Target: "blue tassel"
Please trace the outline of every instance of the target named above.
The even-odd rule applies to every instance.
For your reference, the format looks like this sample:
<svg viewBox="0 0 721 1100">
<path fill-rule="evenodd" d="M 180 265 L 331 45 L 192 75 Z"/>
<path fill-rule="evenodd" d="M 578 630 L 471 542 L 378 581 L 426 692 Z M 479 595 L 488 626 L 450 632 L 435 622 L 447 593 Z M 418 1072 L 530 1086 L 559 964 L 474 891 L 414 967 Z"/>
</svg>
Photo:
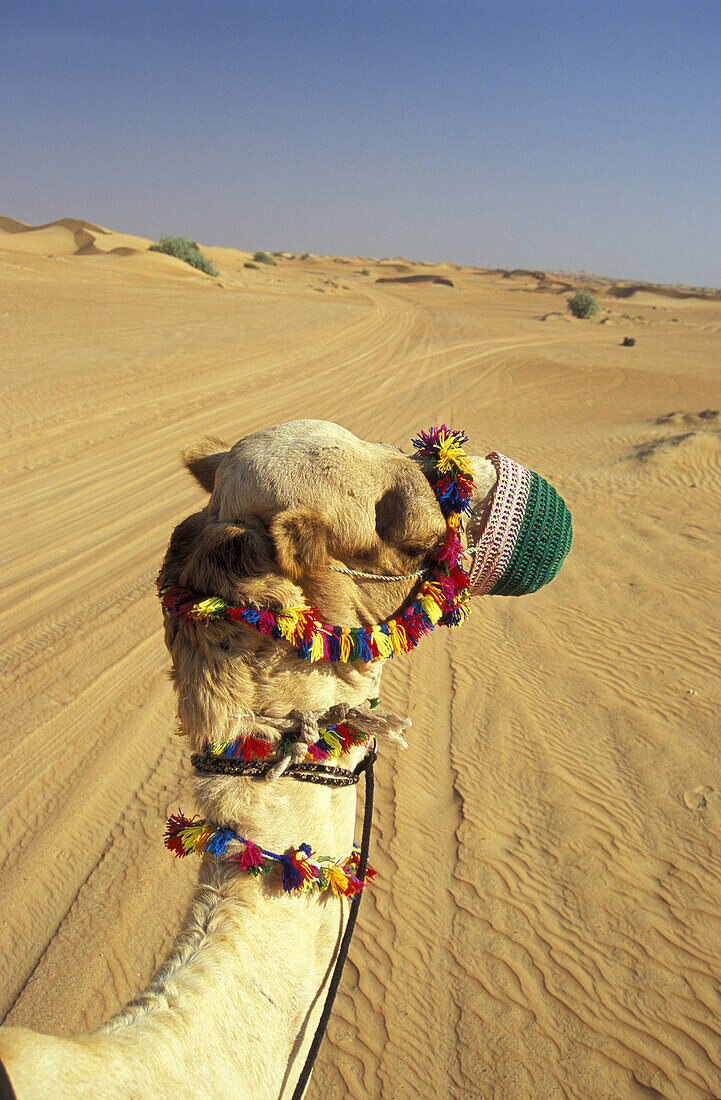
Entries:
<svg viewBox="0 0 721 1100">
<path fill-rule="evenodd" d="M 230 830 L 226 829 L 218 829 L 215 835 L 207 841 L 206 850 L 212 854 L 218 856 L 226 853 L 228 842 L 235 838 L 235 834 Z"/>
<path fill-rule="evenodd" d="M 292 893 L 300 888 L 303 883 L 303 877 L 291 861 L 287 855 L 282 855 L 278 858 L 282 869 L 282 879 L 283 889 L 288 893 Z"/>
</svg>

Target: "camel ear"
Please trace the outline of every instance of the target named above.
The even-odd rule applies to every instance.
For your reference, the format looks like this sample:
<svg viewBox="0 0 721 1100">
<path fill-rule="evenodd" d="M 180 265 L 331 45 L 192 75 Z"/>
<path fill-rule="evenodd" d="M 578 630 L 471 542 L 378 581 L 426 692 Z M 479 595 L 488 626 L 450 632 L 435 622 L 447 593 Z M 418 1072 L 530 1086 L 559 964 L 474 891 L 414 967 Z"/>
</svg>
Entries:
<svg viewBox="0 0 721 1100">
<path fill-rule="evenodd" d="M 283 572 L 294 580 L 298 580 L 304 571 L 316 570 L 326 564 L 328 557 L 328 549 L 327 528 L 320 514 L 311 509 L 285 510 L 273 518 L 270 525 L 270 533 L 275 545 L 277 562 Z"/>
<path fill-rule="evenodd" d="M 161 585 L 176 585 L 220 595 L 233 592 L 234 587 L 245 582 L 248 578 L 260 575 L 272 569 L 274 564 L 273 545 L 264 529 L 216 522 L 204 510 L 187 518 L 173 532 L 161 571 Z"/>
<path fill-rule="evenodd" d="M 221 462 L 226 456 L 229 450 L 228 445 L 215 437 L 207 436 L 193 441 L 186 446 L 182 452 L 182 461 L 206 492 L 213 493 L 216 471 Z"/>
<path fill-rule="evenodd" d="M 204 547 L 206 568 L 217 572 L 220 576 L 233 581 L 240 581 L 250 576 L 266 572 L 273 564 L 272 546 L 265 531 L 234 524 L 220 524 L 209 532 Z"/>
</svg>

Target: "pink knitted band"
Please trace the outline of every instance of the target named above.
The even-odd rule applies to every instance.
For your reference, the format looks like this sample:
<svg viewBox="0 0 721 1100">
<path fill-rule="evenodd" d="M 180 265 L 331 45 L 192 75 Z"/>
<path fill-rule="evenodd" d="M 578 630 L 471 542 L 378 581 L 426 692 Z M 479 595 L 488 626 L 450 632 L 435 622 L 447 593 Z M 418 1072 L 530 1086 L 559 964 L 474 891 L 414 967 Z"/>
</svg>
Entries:
<svg viewBox="0 0 721 1100">
<path fill-rule="evenodd" d="M 491 510 L 478 545 L 469 574 L 469 595 L 479 595 L 491 590 L 503 574 L 508 564 L 516 541 L 528 498 L 531 471 L 496 451 L 486 456 L 495 466 L 497 473 L 497 482 L 493 492 Z"/>
</svg>

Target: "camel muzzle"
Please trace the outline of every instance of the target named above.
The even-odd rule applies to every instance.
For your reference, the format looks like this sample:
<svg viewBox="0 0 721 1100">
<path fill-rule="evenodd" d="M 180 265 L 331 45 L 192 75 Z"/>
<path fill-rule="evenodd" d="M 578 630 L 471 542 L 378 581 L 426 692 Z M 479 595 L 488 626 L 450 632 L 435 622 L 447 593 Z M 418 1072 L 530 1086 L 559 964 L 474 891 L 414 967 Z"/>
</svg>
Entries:
<svg viewBox="0 0 721 1100">
<path fill-rule="evenodd" d="M 533 471 L 497 452 L 487 456 L 497 470 L 497 482 L 493 492 L 490 511 L 478 544 L 468 550 L 475 555 L 469 573 L 469 595 L 483 594 L 517 596 L 535 592 L 555 577 L 571 547 L 572 537 L 571 515 L 564 501 L 550 484 Z"/>
</svg>

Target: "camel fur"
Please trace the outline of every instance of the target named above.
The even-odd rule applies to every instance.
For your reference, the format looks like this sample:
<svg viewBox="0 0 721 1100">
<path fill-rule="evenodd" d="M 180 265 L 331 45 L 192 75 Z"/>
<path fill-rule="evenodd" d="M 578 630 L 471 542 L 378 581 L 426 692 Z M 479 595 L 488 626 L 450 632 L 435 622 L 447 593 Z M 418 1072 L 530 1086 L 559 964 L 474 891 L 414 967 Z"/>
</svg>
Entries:
<svg viewBox="0 0 721 1100">
<path fill-rule="evenodd" d="M 56 1038 L 21 1028 L 0 1028 L 0 1053 L 19 1100 L 203 1100 L 287 1100 L 292 1093 L 313 1036 L 348 911 L 348 901 L 325 894 L 285 896 L 275 875 L 253 879 L 227 862 L 205 856 L 192 908 L 171 952 L 147 988 L 96 1032 L 72 1038 Z M 401 577 L 419 570 L 442 539 L 447 527 L 422 465 L 388 444 L 364 442 L 333 423 L 299 419 L 257 432 L 229 447 L 212 438 L 186 448 L 183 462 L 210 495 L 206 507 L 184 520 L 174 531 L 161 570 L 161 582 L 260 606 L 309 604 L 321 608 L 324 621 L 357 626 L 383 621 L 396 613 L 416 590 L 420 581 L 372 582 L 330 570 L 330 564 Z M 287 646 L 235 622 L 216 621 L 202 624 L 166 617 L 165 634 L 182 720 L 194 752 L 208 739 L 224 742 L 252 729 L 254 715 L 281 718 L 296 710 L 324 710 L 343 702 L 357 707 L 379 694 L 383 661 L 308 664 Z M 194 779 L 199 814 L 279 852 L 305 841 L 318 851 L 345 858 L 352 850 L 357 788 L 334 789 L 286 780 L 266 781 L 206 775 Z M 480 525 L 497 474 L 488 461 L 474 458 L 476 525 Z M 365 752 L 361 746 L 343 757 L 342 766 L 353 768 Z"/>
</svg>

